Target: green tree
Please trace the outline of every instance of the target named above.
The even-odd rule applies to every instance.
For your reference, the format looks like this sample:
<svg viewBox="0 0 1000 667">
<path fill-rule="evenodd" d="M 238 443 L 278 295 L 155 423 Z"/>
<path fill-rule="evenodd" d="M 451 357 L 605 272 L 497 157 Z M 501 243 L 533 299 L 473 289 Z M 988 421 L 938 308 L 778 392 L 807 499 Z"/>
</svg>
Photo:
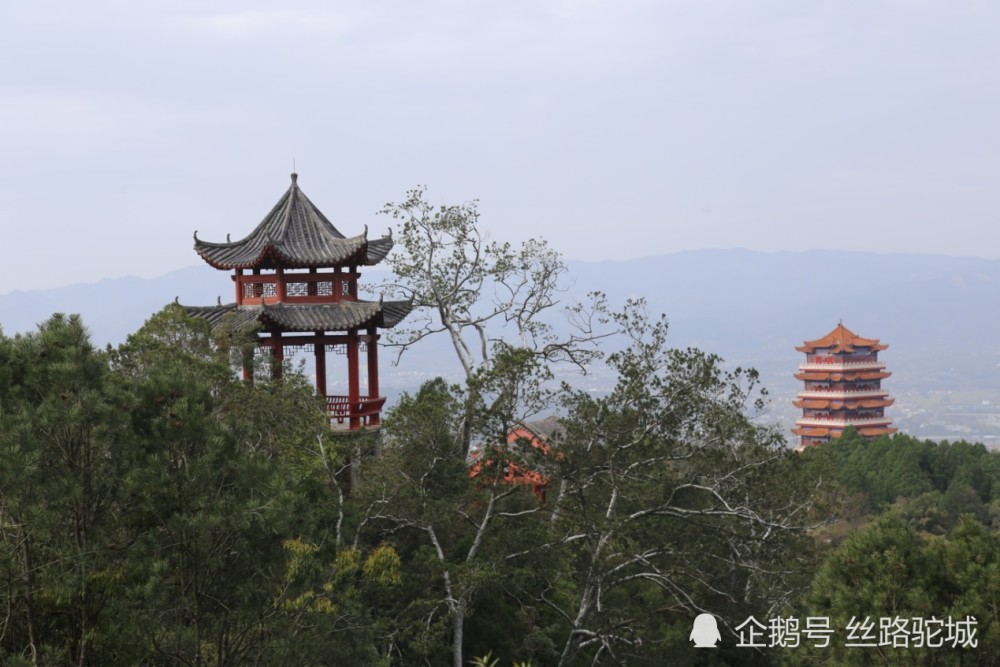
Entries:
<svg viewBox="0 0 1000 667">
<path fill-rule="evenodd" d="M 319 437 L 326 428 L 322 410 L 305 383 L 288 374 L 282 382 L 247 384 L 237 380 L 224 349 L 215 344 L 205 323 L 187 318 L 177 307 L 167 307 L 130 338 L 114 355 L 113 368 L 133 402 L 128 412 L 134 438 L 127 454 L 128 473 L 123 478 L 123 496 L 129 510 L 124 526 L 129 544 L 130 566 L 127 576 L 134 596 L 123 608 L 142 641 L 142 660 L 155 663 L 235 665 L 268 658 L 274 651 L 272 631 L 285 620 L 275 600 L 286 574 L 286 536 L 306 527 L 296 513 L 295 482 L 288 464 L 296 448 Z"/>
<path fill-rule="evenodd" d="M 399 640 L 410 652 L 432 654 L 440 643 L 450 640 L 452 665 L 463 665 L 467 644 L 478 650 L 477 638 L 466 635 L 467 623 L 484 591 L 491 591 L 490 606 L 503 597 L 501 582 L 515 576 L 518 564 L 509 559 L 511 553 L 526 549 L 542 520 L 538 500 L 527 485 L 509 482 L 507 472 L 517 454 L 505 446 L 507 433 L 515 422 L 538 411 L 549 393 L 540 387 L 548 373 L 536 356 L 522 349 L 502 348 L 490 368 L 479 369 L 469 383 L 476 397 L 471 430 L 478 447 L 470 468 L 462 439 L 470 415 L 468 394 L 439 380 L 426 383 L 415 396 L 404 395 L 386 418 L 383 457 L 368 464 L 360 501 L 365 509 L 360 521 L 369 541 L 388 539 L 398 542 L 411 578 L 404 608 L 398 609 L 395 623 L 421 627 L 420 634 Z"/>
<path fill-rule="evenodd" d="M 122 474 L 123 424 L 120 399 L 110 388 L 105 355 L 92 347 L 86 330 L 77 316 L 55 315 L 32 334 L 0 340 L 0 471 L 0 578 L 6 618 L 0 636 L 0 654 L 6 662 L 22 656 L 32 664 L 94 664 L 102 643 L 112 636 L 106 621 L 108 599 L 121 573 L 121 556 L 115 549 L 117 508 L 115 502 Z"/>
<path fill-rule="evenodd" d="M 342 545 L 339 539 L 346 507 L 335 476 L 344 448 L 330 439 L 323 406 L 303 376 L 287 371 L 280 382 L 241 383 L 229 363 L 229 349 L 242 349 L 248 340 L 213 340 L 207 326 L 172 306 L 159 313 L 117 350 L 96 351 L 78 317 L 53 316 L 34 333 L 9 339 L 0 335 L 0 604 L 0 663 L 15 665 L 195 665 L 380 664 L 371 602 L 403 582 L 398 555 L 389 544 Z"/>
<path fill-rule="evenodd" d="M 557 491 L 548 524 L 548 538 L 525 553 L 543 553 L 562 567 L 546 572 L 545 584 L 522 594 L 549 609 L 558 620 L 562 646 L 558 664 L 596 664 L 606 660 L 663 663 L 687 644 L 673 629 L 682 624 L 687 631 L 696 613 L 710 611 L 723 619 L 771 612 L 794 599 L 801 582 L 795 580 L 797 549 L 804 541 L 810 491 L 801 474 L 801 463 L 773 431 L 755 425 L 746 411 L 762 407 L 754 372 L 724 371 L 719 358 L 696 350 L 672 350 L 667 344 L 667 320 L 648 321 L 641 303 L 633 303 L 615 318 L 631 344 L 608 358 L 619 379 L 613 393 L 602 398 L 566 389 L 564 432 L 555 449 Z"/>
<path fill-rule="evenodd" d="M 1000 664 L 1000 535 L 988 529 L 970 515 L 965 515 L 960 520 L 941 553 L 948 576 L 950 597 L 946 612 L 954 618 L 972 617 L 976 619 L 978 644 L 976 651 L 965 651 L 975 656 L 962 655 L 964 664 L 995 665 Z"/>
<path fill-rule="evenodd" d="M 897 512 L 890 512 L 877 518 L 864 530 L 851 536 L 825 559 L 818 572 L 807 600 L 807 614 L 829 618 L 837 635 L 828 648 L 789 650 L 789 659 L 795 664 L 865 665 L 872 664 L 915 665 L 996 665 L 998 641 L 996 619 L 1000 593 L 994 578 L 1000 546 L 996 537 L 970 516 L 964 517 L 949 539 L 931 536 L 921 537 Z M 880 638 L 880 619 L 898 619 L 910 624 L 913 619 L 949 618 L 963 621 L 968 615 L 976 618 L 977 647 L 955 647 L 948 643 L 940 647 L 895 646 Z M 870 648 L 847 647 L 850 642 L 879 644 Z M 871 628 L 867 638 L 862 628 L 867 622 Z"/>
</svg>

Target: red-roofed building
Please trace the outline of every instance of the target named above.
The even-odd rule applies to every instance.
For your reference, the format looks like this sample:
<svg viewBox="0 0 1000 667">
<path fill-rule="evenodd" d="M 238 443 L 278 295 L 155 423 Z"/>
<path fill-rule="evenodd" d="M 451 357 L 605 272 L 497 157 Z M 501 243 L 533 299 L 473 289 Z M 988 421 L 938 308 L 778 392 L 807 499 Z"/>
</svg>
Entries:
<svg viewBox="0 0 1000 667">
<path fill-rule="evenodd" d="M 802 417 L 797 420 L 792 432 L 800 437 L 800 448 L 817 445 L 839 437 L 848 426 L 852 426 L 864 437 L 873 437 L 895 433 L 898 429 L 891 426 L 891 420 L 885 416 L 885 409 L 895 402 L 881 386 L 881 381 L 892 375 L 878 359 L 878 352 L 888 348 L 877 339 L 862 338 L 841 324 L 825 336 L 796 347 L 807 356 L 795 377 L 804 382 L 804 387 L 792 405 L 802 410 Z"/>
<path fill-rule="evenodd" d="M 493 453 L 495 457 L 480 461 L 478 453 L 473 453 L 473 460 L 469 470 L 470 478 L 490 479 L 505 485 L 528 485 L 541 503 L 545 502 L 549 476 L 524 464 L 525 459 L 538 459 L 539 455 L 544 459 L 550 455 L 552 441 L 561 437 L 563 428 L 557 417 L 552 416 L 540 421 L 519 423 L 508 434 L 505 447 L 510 456 L 504 456 L 502 448 Z"/>
</svg>

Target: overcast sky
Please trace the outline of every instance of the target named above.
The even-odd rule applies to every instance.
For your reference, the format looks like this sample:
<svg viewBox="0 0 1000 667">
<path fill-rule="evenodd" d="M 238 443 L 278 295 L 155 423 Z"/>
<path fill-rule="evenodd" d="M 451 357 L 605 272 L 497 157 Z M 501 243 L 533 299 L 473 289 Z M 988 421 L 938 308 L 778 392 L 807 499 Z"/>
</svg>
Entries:
<svg viewBox="0 0 1000 667">
<path fill-rule="evenodd" d="M 737 247 L 765 250 L 837 249 L 1000 256 L 1000 3 L 984 1 L 642 0 L 472 0 L 223 2 L 175 0 L 0 0 L 0 245 L 4 270 L 0 293 L 131 274 L 150 276 L 198 263 L 191 236 L 218 241 L 248 233 L 286 190 L 294 159 L 302 189 L 345 234 L 384 233 L 388 220 L 374 214 L 385 202 L 402 199 L 409 188 L 424 183 L 437 203 L 480 199 L 484 223 L 496 239 L 519 240 L 541 234 L 570 259 L 620 259 L 700 248 Z"/>
</svg>

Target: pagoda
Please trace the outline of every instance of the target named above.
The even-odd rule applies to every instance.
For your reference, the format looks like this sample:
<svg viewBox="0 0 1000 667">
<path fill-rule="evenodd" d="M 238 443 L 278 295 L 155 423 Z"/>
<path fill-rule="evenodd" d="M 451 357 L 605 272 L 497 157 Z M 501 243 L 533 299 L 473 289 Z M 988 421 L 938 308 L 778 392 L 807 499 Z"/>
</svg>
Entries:
<svg viewBox="0 0 1000 667">
<path fill-rule="evenodd" d="M 881 381 L 892 375 L 878 359 L 878 352 L 888 348 L 877 339 L 868 339 L 859 336 L 840 324 L 824 337 L 804 343 L 795 349 L 806 354 L 806 362 L 800 365 L 795 378 L 804 382 L 804 387 L 792 404 L 803 411 L 792 432 L 801 438 L 800 449 L 838 438 L 848 426 L 853 426 L 861 435 L 869 438 L 897 432 L 883 412 L 895 402 L 881 386 Z"/>
<path fill-rule="evenodd" d="M 311 351 L 315 359 L 316 391 L 325 398 L 333 429 L 347 431 L 378 427 L 385 397 L 379 395 L 378 368 L 378 329 L 395 326 L 411 311 L 411 301 L 367 301 L 358 297 L 359 266 L 374 266 L 384 259 L 393 245 L 391 235 L 369 241 L 367 233 L 345 238 L 297 186 L 297 174 L 292 173 L 290 187 L 258 226 L 242 240 L 215 243 L 201 240 L 194 232 L 194 249 L 213 268 L 234 272 L 235 302 L 223 305 L 185 308 L 189 314 L 208 320 L 214 328 L 229 327 L 234 330 L 257 329 L 257 348 L 269 351 L 274 357 L 273 373 L 279 377 L 286 354 L 298 350 Z M 330 395 L 327 382 L 327 358 L 330 353 L 346 356 L 347 395 Z M 359 355 L 366 354 L 367 384 L 362 396 Z M 244 360 L 243 379 L 252 380 L 252 357 Z"/>
</svg>

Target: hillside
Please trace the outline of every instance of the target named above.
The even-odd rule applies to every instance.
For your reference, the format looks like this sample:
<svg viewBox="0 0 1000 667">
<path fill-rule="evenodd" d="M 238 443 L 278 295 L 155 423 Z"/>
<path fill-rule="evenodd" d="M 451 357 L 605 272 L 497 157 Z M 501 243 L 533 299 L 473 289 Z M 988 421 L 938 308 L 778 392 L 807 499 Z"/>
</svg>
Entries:
<svg viewBox="0 0 1000 667">
<path fill-rule="evenodd" d="M 630 296 L 645 296 L 651 311 L 668 313 L 675 346 L 693 345 L 719 354 L 732 363 L 758 367 L 774 398 L 773 417 L 786 420 L 794 414 L 788 403 L 797 386 L 791 375 L 801 356 L 793 346 L 824 334 L 840 320 L 862 335 L 880 338 L 891 346 L 882 356 L 894 374 L 887 385 L 899 399 L 892 415 L 902 427 L 919 436 L 1000 436 L 1000 261 L 963 257 L 862 253 L 827 251 L 766 253 L 735 249 L 694 251 L 625 261 L 571 262 L 566 302 L 593 289 L 603 290 L 615 304 Z M 232 300 L 228 275 L 202 266 L 177 270 L 156 279 L 126 277 L 48 290 L 16 292 L 0 295 L 0 324 L 7 335 L 30 330 L 53 312 L 81 312 L 97 344 L 116 344 L 141 325 L 148 316 L 176 297 L 188 305 Z M 445 341 L 427 342 L 420 355 L 406 356 L 398 367 L 386 366 L 383 384 L 391 390 L 411 389 L 432 375 L 458 372 Z M 369 271 L 369 284 L 386 274 Z"/>
</svg>

